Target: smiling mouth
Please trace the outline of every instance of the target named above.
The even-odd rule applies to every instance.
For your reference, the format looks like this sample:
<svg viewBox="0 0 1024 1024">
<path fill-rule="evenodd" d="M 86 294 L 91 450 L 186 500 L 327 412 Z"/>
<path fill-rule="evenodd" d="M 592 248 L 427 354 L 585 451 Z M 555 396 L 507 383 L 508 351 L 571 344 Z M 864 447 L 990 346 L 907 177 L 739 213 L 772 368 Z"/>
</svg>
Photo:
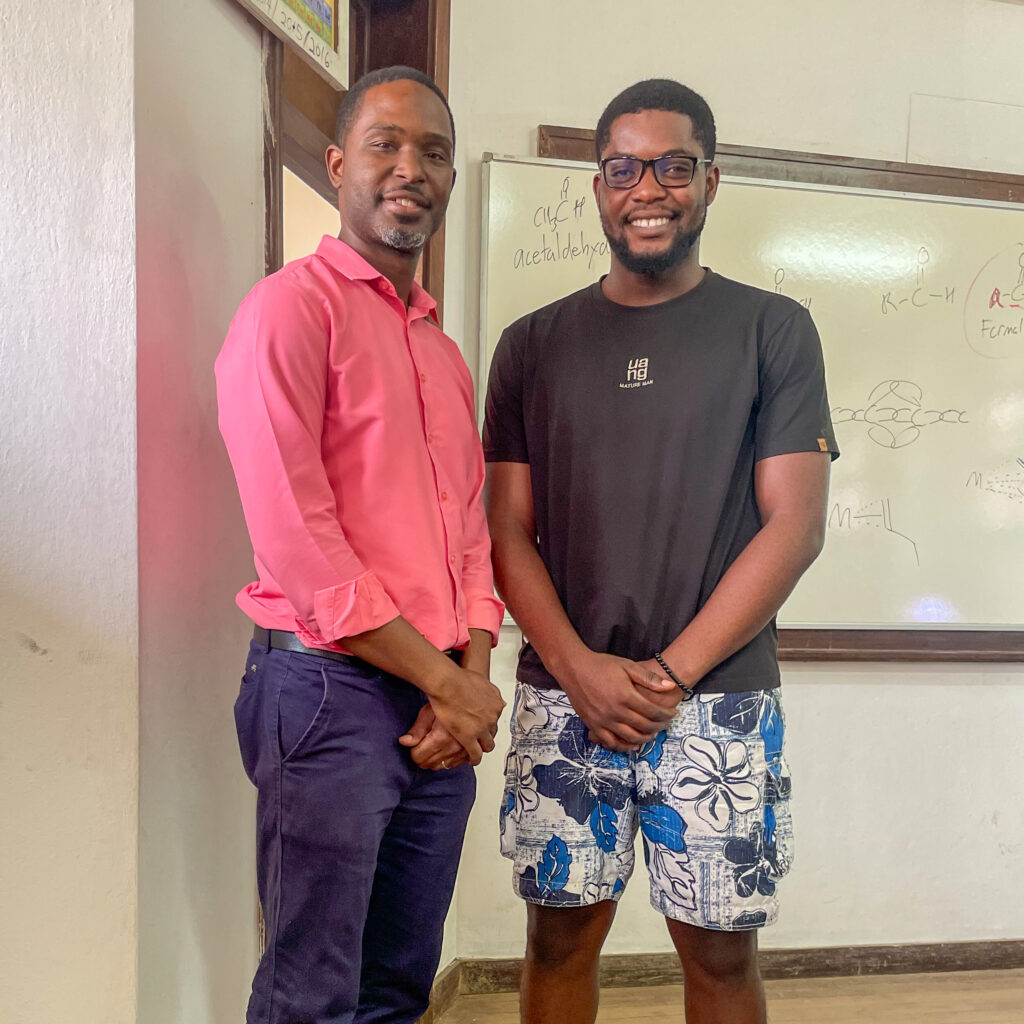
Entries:
<svg viewBox="0 0 1024 1024">
<path fill-rule="evenodd" d="M 428 207 L 426 203 L 404 195 L 393 196 L 384 196 L 385 201 L 391 203 L 405 211 L 412 212 L 419 212 L 424 210 Z"/>
<path fill-rule="evenodd" d="M 639 229 L 661 229 L 679 218 L 680 213 L 669 210 L 649 210 L 645 211 L 635 210 L 624 218 L 627 227 Z"/>
</svg>

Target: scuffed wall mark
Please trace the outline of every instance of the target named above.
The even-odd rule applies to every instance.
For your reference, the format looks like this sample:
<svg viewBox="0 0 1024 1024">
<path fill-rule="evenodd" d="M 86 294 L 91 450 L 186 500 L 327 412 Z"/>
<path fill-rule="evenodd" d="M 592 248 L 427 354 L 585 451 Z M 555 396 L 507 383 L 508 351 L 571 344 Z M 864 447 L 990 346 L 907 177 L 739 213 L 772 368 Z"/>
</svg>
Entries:
<svg viewBox="0 0 1024 1024">
<path fill-rule="evenodd" d="M 48 649 L 42 647 L 31 637 L 26 634 L 20 632 L 15 634 L 16 639 L 21 646 L 33 654 L 40 656 L 44 656 L 49 653 Z"/>
</svg>

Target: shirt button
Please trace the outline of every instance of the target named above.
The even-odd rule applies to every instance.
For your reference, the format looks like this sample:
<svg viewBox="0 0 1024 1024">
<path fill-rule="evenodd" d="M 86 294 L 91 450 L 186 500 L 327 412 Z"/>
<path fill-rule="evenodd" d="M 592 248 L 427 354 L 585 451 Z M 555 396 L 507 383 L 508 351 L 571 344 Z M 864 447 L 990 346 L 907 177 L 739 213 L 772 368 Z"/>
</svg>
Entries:
<svg viewBox="0 0 1024 1024">
<path fill-rule="evenodd" d="M 454 565 L 456 561 L 455 555 L 451 555 L 453 556 L 450 556 L 449 560 L 452 565 Z"/>
<path fill-rule="evenodd" d="M 434 437 L 431 433 L 428 433 L 426 437 L 427 442 L 432 445 L 434 438 Z"/>
<path fill-rule="evenodd" d="M 442 501 L 446 501 L 448 497 L 447 493 L 446 491 L 442 491 L 441 496 L 440 496 Z"/>
<path fill-rule="evenodd" d="M 425 374 L 420 372 L 419 377 L 421 381 L 422 382 L 426 382 L 427 379 Z"/>
</svg>

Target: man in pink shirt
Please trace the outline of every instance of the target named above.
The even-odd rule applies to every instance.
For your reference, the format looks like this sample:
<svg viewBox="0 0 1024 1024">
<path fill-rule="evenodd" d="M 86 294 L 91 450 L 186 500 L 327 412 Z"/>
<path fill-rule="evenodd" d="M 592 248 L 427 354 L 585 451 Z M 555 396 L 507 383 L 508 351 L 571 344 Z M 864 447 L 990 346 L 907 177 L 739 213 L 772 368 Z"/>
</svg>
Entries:
<svg viewBox="0 0 1024 1024">
<path fill-rule="evenodd" d="M 327 149 L 327 168 L 338 193 L 341 235 L 323 239 L 315 255 L 293 262 L 253 288 L 233 321 L 216 366 L 221 430 L 232 461 L 259 574 L 237 597 L 256 626 L 235 711 L 243 763 L 257 789 L 258 883 L 267 929 L 267 947 L 253 981 L 247 1024 L 413 1022 L 426 1008 L 476 782 L 472 767 L 490 749 L 504 701 L 488 679 L 490 653 L 504 609 L 493 593 L 489 542 L 481 499 L 485 471 L 475 421 L 472 381 L 457 347 L 437 326 L 433 299 L 413 281 L 420 253 L 443 219 L 453 182 L 454 125 L 445 97 L 428 77 L 398 66 L 370 73 L 353 86 L 340 106 L 336 144 Z"/>
</svg>

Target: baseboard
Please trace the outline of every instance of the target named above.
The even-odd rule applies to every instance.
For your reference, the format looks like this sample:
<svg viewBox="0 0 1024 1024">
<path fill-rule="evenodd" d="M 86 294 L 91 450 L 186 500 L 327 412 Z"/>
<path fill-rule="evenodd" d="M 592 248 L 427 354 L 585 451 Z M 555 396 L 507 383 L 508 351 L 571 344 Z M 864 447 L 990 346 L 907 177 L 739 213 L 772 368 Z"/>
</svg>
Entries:
<svg viewBox="0 0 1024 1024">
<path fill-rule="evenodd" d="M 1024 939 L 918 944 L 833 947 L 805 949 L 764 950 L 759 954 L 764 978 L 786 978 L 922 973 L 940 973 L 956 971 L 1004 970 L 1024 967 Z"/>
<path fill-rule="evenodd" d="M 427 1012 L 419 1019 L 418 1024 L 436 1024 L 437 1020 L 449 1009 L 462 990 L 461 983 L 463 961 L 455 960 L 436 975 L 431 991 L 430 1002 Z"/>
<path fill-rule="evenodd" d="M 1010 969 L 1024 967 L 1024 940 L 989 941 L 761 950 L 759 956 L 762 977 L 772 979 Z M 475 994 L 514 991 L 518 989 L 522 968 L 522 958 L 506 959 L 463 959 L 455 961 L 442 975 L 450 1003 L 457 994 Z M 648 954 L 605 955 L 601 957 L 600 982 L 604 988 L 677 984 L 683 980 L 676 954 Z M 449 971 L 456 975 L 454 983 L 450 980 Z"/>
</svg>

